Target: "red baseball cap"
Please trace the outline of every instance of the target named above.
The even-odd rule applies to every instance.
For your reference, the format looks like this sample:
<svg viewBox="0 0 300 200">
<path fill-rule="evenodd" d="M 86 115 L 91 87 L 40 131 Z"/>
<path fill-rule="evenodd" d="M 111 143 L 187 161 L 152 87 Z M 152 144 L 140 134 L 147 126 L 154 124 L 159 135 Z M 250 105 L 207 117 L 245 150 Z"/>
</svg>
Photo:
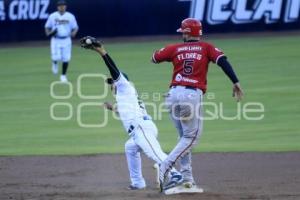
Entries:
<svg viewBox="0 0 300 200">
<path fill-rule="evenodd" d="M 202 35 L 202 25 L 200 21 L 196 19 L 192 18 L 187 18 L 182 21 L 181 26 L 178 30 L 177 28 L 177 32 L 184 33 L 194 37 L 198 37 Z"/>
</svg>

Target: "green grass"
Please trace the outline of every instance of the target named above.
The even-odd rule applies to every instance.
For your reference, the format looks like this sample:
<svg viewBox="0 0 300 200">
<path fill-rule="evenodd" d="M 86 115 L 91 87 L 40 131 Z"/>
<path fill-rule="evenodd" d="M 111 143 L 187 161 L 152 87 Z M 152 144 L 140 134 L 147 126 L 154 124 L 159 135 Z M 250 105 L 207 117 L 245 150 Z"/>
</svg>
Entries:
<svg viewBox="0 0 300 200">
<path fill-rule="evenodd" d="M 103 63 L 94 53 L 83 50 L 76 45 L 73 49 L 73 57 L 69 72 L 69 78 L 73 85 L 73 95 L 70 99 L 62 100 L 52 99 L 50 95 L 50 84 L 59 78 L 51 73 L 50 68 L 49 47 L 17 48 L 0 48 L 0 101 L 0 155 L 72 154 L 115 153 L 123 152 L 124 144 L 127 138 L 120 122 L 111 118 L 109 113 L 109 122 L 105 128 L 81 128 L 77 122 L 77 106 L 84 102 L 103 102 L 104 100 L 83 100 L 78 97 L 77 93 L 76 78 L 83 73 L 108 73 Z M 225 51 L 239 76 L 246 95 L 242 105 L 251 102 L 262 102 L 265 108 L 264 119 L 259 121 L 249 121 L 244 119 L 231 121 L 221 119 L 205 121 L 204 130 L 200 143 L 194 150 L 198 152 L 225 152 L 232 151 L 236 152 L 251 151 L 300 151 L 300 89 L 299 78 L 300 74 L 299 55 L 300 38 L 296 36 L 290 37 L 278 37 L 227 39 L 217 39 L 212 42 Z M 153 50 L 162 47 L 170 41 L 163 42 L 107 44 L 106 47 L 122 70 L 129 74 L 140 93 L 163 93 L 167 91 L 172 69 L 169 63 L 154 65 L 149 62 Z M 231 96 L 231 82 L 216 65 L 211 64 L 208 77 L 209 85 L 209 93 L 214 92 L 215 99 L 204 99 L 208 102 L 223 103 L 225 116 L 233 116 L 236 112 L 237 105 Z M 159 139 L 164 150 L 170 151 L 176 143 L 177 133 L 165 112 L 160 120 L 155 121 L 160 131 Z M 53 121 L 50 116 L 50 105 L 56 102 L 71 103 L 74 114 L 70 120 L 64 121 Z M 83 123 L 99 123 L 103 118 L 103 110 L 94 106 L 83 109 Z M 103 84 L 97 79 L 83 80 L 83 91 L 85 95 L 96 95 L 103 90 Z M 58 116 L 66 116 L 66 108 L 60 107 L 54 112 Z M 66 94 L 65 88 L 59 84 L 55 90 L 57 94 Z M 212 111 L 212 106 L 206 106 L 206 111 Z M 105 100 L 113 100 L 110 95 Z M 150 97 L 149 103 L 154 100 Z"/>
</svg>

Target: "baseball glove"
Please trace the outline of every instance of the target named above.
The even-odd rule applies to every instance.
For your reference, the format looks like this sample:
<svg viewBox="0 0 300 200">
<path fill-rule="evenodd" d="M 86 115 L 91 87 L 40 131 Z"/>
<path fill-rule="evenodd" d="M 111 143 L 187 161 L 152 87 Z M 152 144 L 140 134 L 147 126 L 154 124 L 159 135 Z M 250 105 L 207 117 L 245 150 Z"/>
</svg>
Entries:
<svg viewBox="0 0 300 200">
<path fill-rule="evenodd" d="M 99 42 L 96 38 L 89 36 L 87 36 L 80 39 L 80 46 L 86 49 L 91 49 L 100 48 L 102 45 L 100 41 Z"/>
<path fill-rule="evenodd" d="M 55 29 L 49 33 L 48 36 L 51 37 L 55 36 L 57 33 L 57 29 Z"/>
</svg>

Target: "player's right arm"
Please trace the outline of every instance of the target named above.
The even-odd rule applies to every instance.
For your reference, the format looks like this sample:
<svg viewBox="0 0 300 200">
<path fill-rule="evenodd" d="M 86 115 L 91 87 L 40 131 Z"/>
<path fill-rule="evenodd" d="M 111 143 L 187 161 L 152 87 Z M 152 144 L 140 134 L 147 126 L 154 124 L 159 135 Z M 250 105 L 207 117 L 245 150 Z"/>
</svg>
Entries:
<svg viewBox="0 0 300 200">
<path fill-rule="evenodd" d="M 51 14 L 46 22 L 45 27 L 45 33 L 47 37 L 51 37 L 56 35 L 57 31 L 57 29 L 55 27 L 55 23 Z"/>
<path fill-rule="evenodd" d="M 111 79 L 107 79 L 110 83 L 111 85 L 113 82 L 117 89 L 119 95 L 120 94 L 130 94 L 135 94 L 135 89 L 130 83 L 127 78 L 125 74 L 120 71 L 116 65 L 103 46 L 97 39 L 89 36 L 86 36 L 80 40 L 81 47 L 88 49 L 90 49 L 96 51 L 101 57 L 104 61 L 111 75 Z"/>
<path fill-rule="evenodd" d="M 92 50 L 96 51 L 101 57 L 104 61 L 107 67 L 110 72 L 111 76 L 114 82 L 120 78 L 121 74 L 120 70 L 118 68 L 112 59 L 107 52 L 102 44 L 96 38 L 89 36 L 87 36 L 80 39 L 80 41 L 81 47 Z"/>
<path fill-rule="evenodd" d="M 171 62 L 172 60 L 173 47 L 171 46 L 167 46 L 163 48 L 154 52 L 152 56 L 151 62 L 152 60 L 152 62 L 158 64 L 156 63 L 165 62 L 163 61 Z"/>
</svg>

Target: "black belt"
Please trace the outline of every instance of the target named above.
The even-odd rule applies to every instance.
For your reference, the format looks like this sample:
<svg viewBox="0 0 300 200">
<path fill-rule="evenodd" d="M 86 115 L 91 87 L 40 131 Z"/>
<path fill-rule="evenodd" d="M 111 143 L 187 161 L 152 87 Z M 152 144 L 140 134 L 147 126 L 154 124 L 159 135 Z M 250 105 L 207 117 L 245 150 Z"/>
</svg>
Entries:
<svg viewBox="0 0 300 200">
<path fill-rule="evenodd" d="M 68 36 L 63 37 L 55 36 L 54 36 L 54 38 L 59 39 L 66 39 L 70 37 Z"/>
<path fill-rule="evenodd" d="M 195 90 L 195 91 L 199 88 L 196 88 L 192 86 L 181 86 L 184 87 L 187 89 Z M 171 86 L 171 88 L 175 88 L 180 85 L 175 85 L 177 86 Z"/>
</svg>

